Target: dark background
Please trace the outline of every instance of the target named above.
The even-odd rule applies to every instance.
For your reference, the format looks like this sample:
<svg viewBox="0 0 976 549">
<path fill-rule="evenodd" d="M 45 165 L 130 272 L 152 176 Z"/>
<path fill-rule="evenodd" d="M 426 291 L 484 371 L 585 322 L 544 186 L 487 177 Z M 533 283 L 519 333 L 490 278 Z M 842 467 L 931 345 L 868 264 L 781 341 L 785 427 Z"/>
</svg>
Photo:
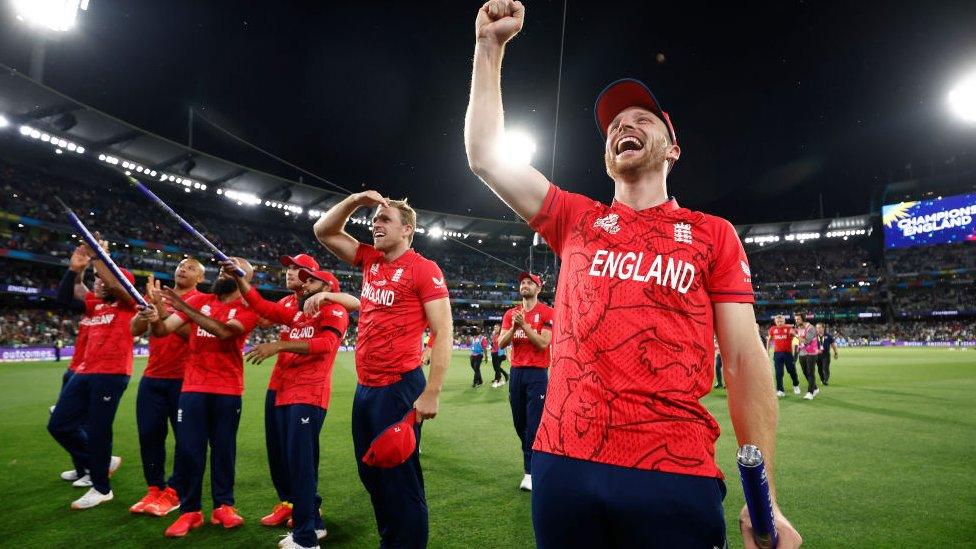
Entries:
<svg viewBox="0 0 976 549">
<path fill-rule="evenodd" d="M 672 116 L 684 154 L 669 179 L 669 189 L 683 205 L 746 223 L 818 217 L 821 194 L 826 216 L 866 213 L 880 185 L 913 176 L 918 169 L 947 169 L 974 157 L 976 126 L 954 121 L 945 104 L 952 81 L 976 66 L 976 2 L 795 2 L 745 3 L 582 2 L 568 1 L 554 180 L 566 188 L 608 201 L 613 185 L 602 169 L 602 146 L 593 121 L 592 104 L 600 88 L 619 77 L 632 76 L 648 82 Z M 393 197 L 408 195 L 419 208 L 510 219 L 512 215 L 467 169 L 462 136 L 474 41 L 474 19 L 481 2 L 234 2 L 93 0 L 76 28 L 48 44 L 44 83 L 144 129 L 186 143 L 189 106 L 240 136 L 349 189 L 376 188 Z M 508 47 L 503 80 L 507 125 L 528 130 L 539 144 L 533 164 L 548 176 L 553 171 L 552 150 L 563 2 L 528 0 L 525 29 Z M 198 118 L 193 145 L 202 150 L 295 179 L 299 173 L 227 139 Z M 0 61 L 26 72 L 34 33 L 14 18 L 6 2 L 0 12 Z"/>
</svg>

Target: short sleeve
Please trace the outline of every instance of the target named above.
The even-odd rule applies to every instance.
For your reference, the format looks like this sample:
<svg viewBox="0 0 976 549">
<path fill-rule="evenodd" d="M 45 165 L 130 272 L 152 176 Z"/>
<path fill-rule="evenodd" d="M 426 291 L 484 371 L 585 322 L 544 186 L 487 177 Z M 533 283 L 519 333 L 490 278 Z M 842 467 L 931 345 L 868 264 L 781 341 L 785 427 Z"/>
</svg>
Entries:
<svg viewBox="0 0 976 549">
<path fill-rule="evenodd" d="M 192 295 L 193 296 L 186 300 L 187 305 L 194 309 L 199 310 L 210 294 L 201 294 Z M 190 318 L 184 313 L 180 311 L 175 311 L 174 314 L 180 318 L 185 324 Z"/>
<path fill-rule="evenodd" d="M 715 228 L 715 245 L 713 249 L 713 257 L 709 266 L 709 271 L 705 279 L 706 290 L 713 303 L 725 302 L 736 303 L 754 303 L 754 296 L 748 259 L 733 226 L 726 220 L 719 218 L 711 217 L 710 221 Z"/>
<path fill-rule="evenodd" d="M 428 260 L 417 261 L 415 273 L 415 281 L 417 294 L 422 304 L 437 299 L 449 297 L 449 294 L 445 278 L 440 268 L 435 262 Z"/>
<path fill-rule="evenodd" d="M 509 309 L 504 313 L 501 328 L 503 330 L 508 330 L 512 328 L 513 322 L 512 318 L 513 316 L 513 309 Z"/>
<path fill-rule="evenodd" d="M 362 267 L 375 261 L 382 254 L 371 245 L 363 243 L 360 243 L 356 251 L 353 262 L 353 266 Z"/>
<path fill-rule="evenodd" d="M 318 320 L 320 328 L 328 328 L 334 330 L 340 338 L 343 336 L 348 326 L 349 321 L 348 312 L 340 305 L 335 303 L 327 308 L 322 308 L 320 312 L 320 317 Z"/>
<path fill-rule="evenodd" d="M 542 318 L 541 328 L 547 328 L 551 330 L 553 326 L 554 310 L 548 307 L 545 310 L 545 314 Z"/>
<path fill-rule="evenodd" d="M 549 189 L 540 210 L 529 222 L 530 227 L 541 235 L 550 247 L 557 255 L 561 255 L 564 243 L 569 233 L 569 228 L 580 213 L 593 206 L 595 201 L 582 195 L 566 192 L 551 182 Z"/>
</svg>

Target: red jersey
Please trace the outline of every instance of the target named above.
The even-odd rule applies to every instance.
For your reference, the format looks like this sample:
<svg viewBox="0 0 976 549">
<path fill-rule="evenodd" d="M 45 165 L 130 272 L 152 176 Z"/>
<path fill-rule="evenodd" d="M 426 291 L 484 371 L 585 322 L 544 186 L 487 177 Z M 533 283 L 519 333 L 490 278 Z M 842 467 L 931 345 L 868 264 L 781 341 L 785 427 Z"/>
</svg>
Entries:
<svg viewBox="0 0 976 549">
<path fill-rule="evenodd" d="M 428 324 L 423 305 L 427 302 L 449 296 L 445 278 L 437 264 L 410 249 L 392 262 L 386 260 L 383 254 L 370 245 L 360 243 L 353 264 L 362 268 L 363 280 L 356 352 L 356 364 L 359 383 L 368 386 L 385 386 L 400 380 L 400 375 L 421 365 L 422 336 Z"/>
<path fill-rule="evenodd" d="M 88 291 L 84 298 L 86 311 L 79 321 L 72 359 L 69 365 L 69 370 L 73 371 L 77 371 L 84 361 L 89 329 L 91 324 L 91 318 L 88 314 L 88 301 L 98 299 L 93 292 Z"/>
<path fill-rule="evenodd" d="M 541 350 L 535 346 L 528 338 L 523 330 L 519 328 L 513 333 L 511 342 L 512 348 L 512 354 L 509 359 L 512 367 L 525 367 L 548 368 L 550 364 L 550 345 Z M 553 324 L 554 310 L 544 303 L 538 302 L 531 310 L 524 312 L 524 318 L 537 333 L 541 333 L 543 329 L 552 330 Z M 513 316 L 524 309 L 521 304 L 506 311 L 503 317 L 501 330 L 510 330 L 513 326 Z M 497 352 L 497 341 L 495 341 L 493 349 Z"/>
<path fill-rule="evenodd" d="M 256 313 L 265 318 L 288 328 L 287 332 L 283 331 L 281 341 L 309 341 L 309 355 L 281 351 L 278 356 L 289 355 L 288 360 L 277 362 L 278 382 L 275 405 L 308 404 L 328 409 L 331 392 L 331 375 L 339 346 L 349 321 L 346 309 L 337 303 L 323 302 L 320 309 L 315 315 L 309 316 L 302 311 L 298 311 L 295 305 L 289 306 L 264 300 L 254 288 L 244 297 Z"/>
<path fill-rule="evenodd" d="M 533 449 L 586 460 L 635 468 L 710 477 L 723 477 L 714 460 L 714 444 L 720 432 L 718 423 L 698 401 L 709 392 L 713 373 L 713 304 L 720 302 L 753 303 L 750 271 L 744 251 L 732 225 L 720 218 L 682 208 L 673 200 L 638 212 L 618 201 L 609 206 L 551 185 L 541 209 L 529 223 L 562 259 L 556 297 L 552 352 L 552 369 L 545 400 L 545 409 Z"/>
<path fill-rule="evenodd" d="M 174 333 L 163 337 L 149 336 L 149 356 L 146 368 L 143 374 L 144 377 L 163 379 L 182 379 L 185 371 L 185 362 L 188 357 L 189 350 L 188 341 Z M 185 301 L 202 293 L 193 288 L 181 296 Z M 170 314 L 175 312 L 171 306 L 167 305 L 167 310 Z"/>
<path fill-rule="evenodd" d="M 239 321 L 244 329 L 237 337 L 221 340 L 192 322 L 190 327 L 189 348 L 190 355 L 186 365 L 182 391 L 229 395 L 241 395 L 244 389 L 243 378 L 243 348 L 247 338 L 258 322 L 259 318 L 240 298 L 227 303 L 221 302 L 218 296 L 211 294 L 199 294 L 187 301 L 188 305 L 215 320 L 225 323 L 232 319 Z M 190 322 L 184 313 L 176 312 L 178 316 L 186 322 Z"/>
<path fill-rule="evenodd" d="M 491 337 L 491 353 L 494 354 L 498 354 L 499 350 L 499 344 L 498 346 L 499 337 L 500 336 L 496 335 Z"/>
<path fill-rule="evenodd" d="M 772 325 L 769 329 L 769 341 L 773 343 L 774 352 L 783 352 L 792 353 L 793 327 L 790 325 L 785 324 L 781 326 Z"/>
<path fill-rule="evenodd" d="M 88 319 L 88 331 L 83 362 L 78 367 L 76 372 L 86 374 L 112 374 L 131 375 L 133 360 L 133 338 L 128 325 L 137 312 L 135 303 L 122 299 L 118 299 L 110 303 L 91 295 L 91 299 L 86 296 L 86 311 L 85 315 Z"/>
<path fill-rule="evenodd" d="M 268 390 L 278 390 L 280 386 L 280 382 L 281 370 L 287 361 L 295 356 L 293 353 L 278 353 L 269 381 Z M 278 300 L 277 304 L 292 311 L 292 318 L 297 310 L 298 299 L 296 295 L 292 293 Z M 286 323 L 282 323 L 280 327 L 279 340 L 286 340 L 292 328 Z M 247 302 L 251 305 L 250 301 Z"/>
</svg>

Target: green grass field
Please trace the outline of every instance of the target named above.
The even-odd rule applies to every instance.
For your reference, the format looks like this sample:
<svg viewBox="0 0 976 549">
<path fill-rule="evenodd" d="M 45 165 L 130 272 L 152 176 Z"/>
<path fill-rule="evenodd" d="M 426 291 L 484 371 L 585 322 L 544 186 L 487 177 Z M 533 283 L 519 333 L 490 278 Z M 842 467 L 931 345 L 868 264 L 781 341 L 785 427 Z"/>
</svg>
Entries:
<svg viewBox="0 0 976 549">
<path fill-rule="evenodd" d="M 833 368 L 833 383 L 810 403 L 792 395 L 781 400 L 777 472 L 780 504 L 811 547 L 976 547 L 976 351 L 901 349 L 843 349 Z M 208 526 L 181 540 L 164 540 L 162 532 L 175 516 L 162 519 L 129 515 L 126 508 L 145 493 L 137 443 L 134 408 L 138 371 L 123 399 L 115 425 L 115 452 L 126 460 L 113 479 L 116 500 L 85 512 L 69 511 L 68 504 L 84 492 L 57 478 L 60 471 L 71 468 L 66 453 L 46 434 L 47 409 L 55 400 L 64 363 L 0 363 L 0 491 L 6 508 L 0 514 L 1 547 L 147 547 L 192 545 L 202 547 L 272 547 L 284 530 L 263 528 L 257 521 L 275 502 L 265 458 L 262 412 L 264 392 L 271 362 L 247 370 L 247 389 L 239 436 L 236 493 L 238 509 L 248 522 L 242 528 L 228 532 Z M 529 495 L 517 490 L 522 465 L 504 389 L 469 388 L 470 372 L 465 354 L 457 353 L 441 401 L 440 417 L 424 426 L 423 459 L 430 512 L 430 547 L 528 547 L 533 545 Z M 337 359 L 332 404 L 323 430 L 320 482 L 329 533 L 326 545 L 338 547 L 377 547 L 378 541 L 368 497 L 360 484 L 354 462 L 349 423 L 355 379 L 352 357 L 348 352 Z M 735 444 L 723 392 L 717 391 L 704 400 L 724 429 L 718 445 L 719 464 L 729 477 L 726 513 L 732 547 L 742 547 L 735 519 L 743 501 L 734 462 Z M 209 512 L 209 480 L 204 483 L 204 509 Z"/>
</svg>

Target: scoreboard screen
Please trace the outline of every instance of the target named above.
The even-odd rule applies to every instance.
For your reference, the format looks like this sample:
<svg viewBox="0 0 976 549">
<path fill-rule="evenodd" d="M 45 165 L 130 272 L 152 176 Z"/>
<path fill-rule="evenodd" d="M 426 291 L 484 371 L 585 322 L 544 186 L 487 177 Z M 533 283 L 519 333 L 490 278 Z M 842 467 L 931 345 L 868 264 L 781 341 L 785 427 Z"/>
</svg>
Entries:
<svg viewBox="0 0 976 549">
<path fill-rule="evenodd" d="M 882 209 L 882 220 L 884 231 L 885 247 L 888 249 L 969 241 L 976 241 L 976 194 L 964 194 L 886 205 Z"/>
</svg>

